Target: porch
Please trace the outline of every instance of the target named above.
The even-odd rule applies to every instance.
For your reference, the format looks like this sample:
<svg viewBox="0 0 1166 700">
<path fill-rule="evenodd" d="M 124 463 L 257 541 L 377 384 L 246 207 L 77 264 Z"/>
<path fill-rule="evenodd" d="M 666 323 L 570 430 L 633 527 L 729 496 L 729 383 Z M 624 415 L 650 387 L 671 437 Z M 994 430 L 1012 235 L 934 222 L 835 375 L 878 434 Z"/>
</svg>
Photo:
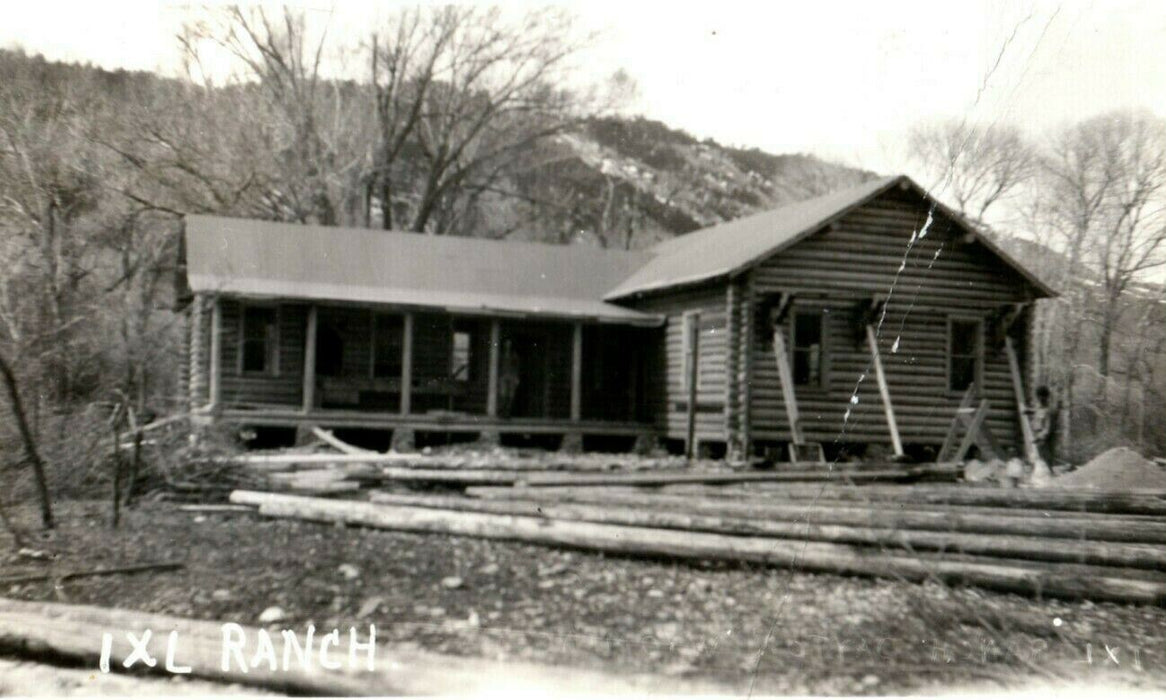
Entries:
<svg viewBox="0 0 1166 700">
<path fill-rule="evenodd" d="M 593 320 L 487 315 L 383 305 L 309 303 L 220 296 L 204 300 L 210 317 L 206 353 L 210 358 L 206 409 L 219 420 L 254 426 L 286 427 L 319 426 L 393 431 L 393 443 L 408 445 L 414 431 L 477 433 L 489 441 L 504 435 L 564 435 L 569 446 L 578 446 L 584 436 L 649 436 L 653 431 L 648 406 L 661 329 Z"/>
</svg>

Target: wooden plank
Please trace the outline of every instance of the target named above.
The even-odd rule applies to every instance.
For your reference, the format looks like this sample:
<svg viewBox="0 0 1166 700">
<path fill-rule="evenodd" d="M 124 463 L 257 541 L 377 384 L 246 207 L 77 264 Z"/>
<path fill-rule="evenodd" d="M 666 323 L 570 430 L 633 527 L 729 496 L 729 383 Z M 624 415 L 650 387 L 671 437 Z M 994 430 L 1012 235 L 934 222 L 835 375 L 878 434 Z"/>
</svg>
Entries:
<svg viewBox="0 0 1166 700">
<path fill-rule="evenodd" d="M 487 411 L 488 417 L 498 417 L 498 400 L 501 342 L 501 328 L 500 321 L 495 318 L 490 320 L 490 334 L 488 368 Z"/>
<path fill-rule="evenodd" d="M 582 323 L 576 321 L 573 325 L 572 345 L 571 372 L 570 419 L 574 421 L 580 421 L 582 416 L 582 389 L 583 349 L 583 328 Z"/>
<path fill-rule="evenodd" d="M 878 340 L 873 327 L 868 324 L 865 329 L 866 336 L 872 359 L 889 432 L 891 437 L 894 454 L 898 457 L 905 456 L 897 424 L 887 381 L 885 375 L 878 345 Z"/>
<path fill-rule="evenodd" d="M 374 455 L 379 454 L 374 451 L 356 447 L 336 438 L 332 432 L 317 427 L 313 427 L 310 432 L 316 437 L 332 447 L 347 455 Z"/>
<path fill-rule="evenodd" d="M 403 318 L 402 356 L 400 398 L 399 412 L 403 415 L 409 415 L 412 411 L 411 405 L 413 384 L 414 328 L 414 316 L 413 312 L 406 312 Z"/>
<path fill-rule="evenodd" d="M 1166 577 L 1126 578 L 1104 568 L 1048 563 L 1033 564 L 985 557 L 873 554 L 869 548 L 851 545 L 651 528 L 565 521 L 538 517 L 469 513 L 437 509 L 394 506 L 237 491 L 230 495 L 231 502 L 257 504 L 262 515 L 370 526 L 393 530 L 521 541 L 632 556 L 668 557 L 682 560 L 743 562 L 835 574 L 885 577 L 913 581 L 937 579 L 947 582 L 1045 596 L 1150 604 L 1166 602 Z"/>
<path fill-rule="evenodd" d="M 983 426 L 990 407 L 988 399 L 983 399 L 972 418 L 965 424 L 966 432 L 953 458 L 956 461 L 964 461 L 971 446 L 977 442 L 979 433 Z M 961 420 L 961 416 L 957 414 L 957 420 Z"/>
<path fill-rule="evenodd" d="M 955 445 L 955 440 L 959 430 L 963 424 L 961 417 L 967 412 L 971 410 L 971 405 L 976 384 L 972 383 L 965 392 L 956 411 L 943 442 L 937 454 L 937 461 L 946 461 L 950 459 L 949 452 Z"/>
<path fill-rule="evenodd" d="M 310 412 L 315 406 L 316 375 L 318 326 L 318 306 L 314 304 L 309 306 L 306 324 L 302 396 L 303 409 L 305 413 Z"/>
<path fill-rule="evenodd" d="M 782 397 L 793 443 L 797 445 L 805 444 L 801 428 L 799 411 L 794 389 L 792 373 L 781 326 L 774 327 L 773 340 L 775 359 L 781 385 Z"/>
<path fill-rule="evenodd" d="M 1023 438 L 1025 457 L 1031 464 L 1040 459 L 1028 415 L 1022 378 L 1017 357 L 1011 337 L 1005 337 L 1005 346 L 1016 403 L 1016 408 Z"/>
</svg>

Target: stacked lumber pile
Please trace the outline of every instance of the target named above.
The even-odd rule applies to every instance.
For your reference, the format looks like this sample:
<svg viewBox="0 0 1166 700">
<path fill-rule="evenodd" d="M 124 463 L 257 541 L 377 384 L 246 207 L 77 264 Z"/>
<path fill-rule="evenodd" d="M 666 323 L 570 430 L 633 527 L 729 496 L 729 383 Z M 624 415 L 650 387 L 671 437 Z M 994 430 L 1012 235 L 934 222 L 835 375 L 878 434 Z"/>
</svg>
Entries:
<svg viewBox="0 0 1166 700">
<path fill-rule="evenodd" d="M 233 492 L 231 502 L 256 506 L 260 514 L 416 532 L 514 540 L 625 555 L 700 561 L 746 562 L 814 572 L 896 578 L 911 581 L 938 580 L 1037 596 L 1095 599 L 1158 605 L 1166 601 L 1166 492 L 1115 493 L 974 488 L 952 485 L 908 486 L 730 482 L 721 487 L 676 480 L 650 482 L 655 488 L 644 488 L 644 479 L 575 476 L 568 479 L 532 478 L 522 486 L 470 486 L 463 495 L 373 492 L 370 502 L 340 501 L 247 491 Z"/>
<path fill-rule="evenodd" d="M 683 484 L 724 484 L 838 481 L 856 483 L 915 480 L 924 477 L 953 478 L 958 472 L 950 465 L 928 465 L 906 466 L 894 463 L 849 465 L 827 468 L 820 464 L 788 464 L 776 469 L 761 471 L 710 461 L 688 462 L 683 457 L 527 452 L 499 449 L 437 453 L 379 453 L 354 447 L 339 440 L 327 430 L 313 430 L 318 442 L 305 448 L 262 454 L 243 454 L 215 459 L 216 467 L 234 469 L 249 480 L 243 488 L 321 496 L 349 495 L 370 486 L 410 489 L 463 489 L 480 486 L 512 487 L 621 486 L 665 486 Z"/>
</svg>

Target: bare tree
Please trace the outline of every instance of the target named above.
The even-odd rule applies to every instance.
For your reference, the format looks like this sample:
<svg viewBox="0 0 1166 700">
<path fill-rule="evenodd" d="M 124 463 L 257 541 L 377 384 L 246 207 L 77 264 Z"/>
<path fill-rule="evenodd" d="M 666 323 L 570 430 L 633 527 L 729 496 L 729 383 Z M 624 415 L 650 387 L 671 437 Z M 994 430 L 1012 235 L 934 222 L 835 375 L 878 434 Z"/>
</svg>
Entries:
<svg viewBox="0 0 1166 700">
<path fill-rule="evenodd" d="M 1085 281 L 1084 303 L 1088 304 L 1095 287 L 1100 310 L 1097 367 L 1099 374 L 1108 376 L 1113 335 L 1122 311 L 1123 296 L 1144 272 L 1166 264 L 1166 123 L 1147 114 L 1117 113 L 1098 117 L 1074 126 L 1058 136 L 1043 165 L 1050 181 L 1045 194 L 1057 205 L 1048 207 L 1052 225 L 1062 238 L 1066 260 L 1065 279 Z"/>
<path fill-rule="evenodd" d="M 537 9 L 513 20 L 498 8 L 448 7 L 400 11 L 372 41 L 372 62 L 378 123 L 374 192 L 379 194 L 383 225 L 389 226 L 401 209 L 408 230 L 444 233 L 457 217 L 456 210 L 486 191 L 498 192 L 535 145 L 578 124 L 583 113 L 579 96 L 561 88 L 570 60 L 583 44 L 572 40 L 571 16 L 558 8 Z"/>
<path fill-rule="evenodd" d="M 979 128 L 962 121 L 953 120 L 919 125 L 910 132 L 908 140 L 909 156 L 935 186 L 946 185 L 945 190 L 961 213 L 974 221 L 982 221 L 990 208 L 1016 192 L 1034 176 L 1038 162 L 1035 150 L 1015 127 L 999 126 Z"/>
<path fill-rule="evenodd" d="M 204 44 L 208 43 L 232 57 L 243 71 L 232 80 L 227 93 L 241 101 L 232 115 L 234 131 L 249 132 L 257 145 L 246 150 L 265 165 L 260 182 L 266 216 L 279 219 L 327 224 L 352 223 L 360 210 L 359 183 L 368 159 L 367 120 L 362 120 L 361 93 L 354 84 L 325 76 L 325 60 L 329 58 L 327 25 L 313 32 L 304 13 L 285 6 L 275 18 L 260 7 L 228 6 L 187 24 L 179 38 L 192 71 L 203 66 Z M 201 76 L 209 87 L 215 76 Z M 213 171 L 213 166 L 202 165 L 199 172 Z"/>
<path fill-rule="evenodd" d="M 47 529 L 53 527 L 53 517 L 45 467 L 33 435 L 28 423 L 16 376 L 10 363 L 3 354 L 0 354 L 0 377 L 4 382 L 9 402 L 25 451 L 26 459 L 33 469 L 40 501 L 42 525 Z"/>
</svg>

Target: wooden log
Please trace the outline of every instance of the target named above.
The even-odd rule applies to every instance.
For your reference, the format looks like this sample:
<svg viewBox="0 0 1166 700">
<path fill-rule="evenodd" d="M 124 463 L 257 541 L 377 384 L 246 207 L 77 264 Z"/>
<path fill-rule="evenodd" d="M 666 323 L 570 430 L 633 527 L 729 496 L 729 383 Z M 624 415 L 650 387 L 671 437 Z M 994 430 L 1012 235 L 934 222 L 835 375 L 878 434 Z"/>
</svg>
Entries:
<svg viewBox="0 0 1166 700">
<path fill-rule="evenodd" d="M 649 508 L 667 508 L 688 513 L 893 529 L 975 533 L 994 535 L 1026 535 L 1075 540 L 1166 544 L 1166 523 L 1121 518 L 1103 519 L 1071 516 L 1059 513 L 1054 517 L 1030 511 L 1000 514 L 966 513 L 956 509 L 937 507 L 915 509 L 898 504 L 870 507 L 854 502 L 778 501 L 761 502 L 754 499 L 718 499 L 677 495 L 618 492 L 611 489 L 526 489 L 468 488 L 467 495 L 481 498 L 528 498 L 578 503 L 601 503 Z"/>
<path fill-rule="evenodd" d="M 1036 447 L 1034 435 L 1029 420 L 1024 391 L 1022 377 L 1017 356 L 1011 338 L 1005 336 L 1005 348 L 1010 370 L 1010 375 L 1014 392 L 1017 413 L 1021 428 L 1026 459 L 1031 463 L 1035 463 L 1040 457 Z"/>
<path fill-rule="evenodd" d="M 1166 491 L 1099 491 L 1048 489 L 1013 489 L 931 484 L 914 484 L 909 486 L 872 485 L 856 487 L 840 485 L 790 485 L 779 488 L 781 495 L 788 498 L 814 499 L 821 498 L 866 502 L 885 502 L 951 505 L 981 505 L 1005 508 L 1038 509 L 1054 511 L 1082 511 L 1128 515 L 1166 515 Z M 736 498 L 741 496 L 769 497 L 758 493 L 765 486 L 759 486 L 748 491 L 734 491 L 728 488 L 717 491 L 711 490 L 707 494 Z"/>
<path fill-rule="evenodd" d="M 318 307 L 315 303 L 309 306 L 306 324 L 301 396 L 302 400 L 302 411 L 307 414 L 316 407 L 316 378 L 318 326 Z"/>
<path fill-rule="evenodd" d="M 139 636 L 147 629 L 154 631 L 145 647 L 158 664 L 151 672 L 169 674 L 163 670 L 170 630 L 179 632 L 174 663 L 191 667 L 191 677 L 264 689 L 275 693 L 317 696 L 416 696 L 497 694 L 500 679 L 507 679 L 507 689 L 540 696 L 561 694 L 608 693 L 619 695 L 644 694 L 646 688 L 675 694 L 682 686 L 665 680 L 576 669 L 551 668 L 528 663 L 492 661 L 450 656 L 391 646 L 378 637 L 372 672 L 365 665 L 350 669 L 348 654 L 348 627 L 340 628 L 341 644 L 330 649 L 331 660 L 340 662 L 340 667 L 330 671 L 319 666 L 319 639 L 331 629 L 317 630 L 313 652 L 306 668 L 293 656 L 287 669 L 282 668 L 282 641 L 279 632 L 269 632 L 277 654 L 278 671 L 264 663 L 252 664 L 259 629 L 243 625 L 247 671 L 242 671 L 235 660 L 222 669 L 223 623 L 112 608 L 22 601 L 0 598 L 0 649 L 13 654 L 41 659 L 46 655 L 73 660 L 97 671 L 103 633 L 114 633 L 110 659 L 111 672 L 120 672 L 131 648 L 123 633 L 131 632 Z M 711 683 L 697 684 L 700 692 L 711 695 L 726 695 L 731 689 Z M 359 642 L 368 642 L 368 627 L 356 627 Z M 305 642 L 306 628 L 294 629 L 301 644 Z M 129 672 L 149 671 L 139 660 Z M 367 663 L 367 657 L 358 652 L 357 661 Z"/>
<path fill-rule="evenodd" d="M 156 562 L 101 568 L 89 570 L 65 572 L 60 574 L 51 574 L 47 573 L 0 577 L 0 586 L 13 585 L 46 580 L 63 581 L 79 578 L 85 578 L 159 571 L 172 571 L 184 567 L 184 562 Z"/>
<path fill-rule="evenodd" d="M 1028 565 L 1013 561 L 966 557 L 954 559 L 921 555 L 872 555 L 870 548 L 847 545 L 580 522 L 569 522 L 552 519 L 337 501 L 238 491 L 231 493 L 232 502 L 257 504 L 264 515 L 368 526 L 394 530 L 512 540 L 626 555 L 677 559 L 743 562 L 835 574 L 885 577 L 913 581 L 938 580 L 1024 594 L 1148 604 L 1166 604 L 1166 578 L 1143 579 L 1114 576 L 1104 568 L 1061 564 Z"/>
<path fill-rule="evenodd" d="M 412 413 L 413 369 L 415 326 L 415 318 L 413 312 L 406 312 L 403 318 L 402 341 L 402 352 L 400 383 L 401 387 L 398 410 L 403 415 L 408 415 Z"/>
<path fill-rule="evenodd" d="M 873 326 L 868 324 L 865 329 L 867 341 L 871 354 L 881 398 L 894 452 L 897 457 L 902 457 L 904 454 L 888 384 L 884 372 L 876 334 Z"/>
<path fill-rule="evenodd" d="M 795 471 L 715 472 L 702 472 L 693 471 L 668 473 L 654 472 L 599 475 L 583 474 L 561 474 L 533 475 L 525 480 L 526 485 L 533 487 L 568 486 L 582 487 L 591 486 L 601 487 L 605 486 L 636 485 L 642 486 L 678 484 L 725 484 L 758 482 L 839 481 L 894 481 L 912 478 L 912 471 L 905 469 L 863 470 L 819 469 L 813 470 Z"/>
<path fill-rule="evenodd" d="M 245 454 L 215 458 L 209 461 L 214 464 L 235 464 L 258 470 L 276 470 L 303 465 L 358 463 L 433 469 L 462 469 L 477 465 L 498 470 L 523 471 L 552 470 L 593 471 L 610 471 L 617 468 L 633 468 L 638 470 L 675 469 L 685 466 L 685 459 L 678 457 L 651 458 L 623 455 L 604 455 L 584 454 L 567 456 L 559 453 L 545 457 L 526 457 L 487 454 L 453 455 L 428 455 L 413 453 L 329 454 L 287 453 Z"/>
<path fill-rule="evenodd" d="M 320 440 L 344 454 L 353 455 L 372 455 L 379 454 L 371 450 L 357 447 L 338 439 L 331 431 L 325 430 L 319 427 L 313 427 L 310 432 Z"/>
<path fill-rule="evenodd" d="M 1008 536 L 826 525 L 816 523 L 691 514 L 681 509 L 660 509 L 592 504 L 549 503 L 537 500 L 488 500 L 451 496 L 373 493 L 370 500 L 375 503 L 511 515 L 520 515 L 566 520 L 742 535 L 763 536 L 794 540 L 856 544 L 896 549 L 952 552 L 1040 561 L 1062 562 L 1166 571 L 1166 550 L 1159 546 L 1078 541 L 1061 541 L 1052 546 L 1046 537 Z"/>
</svg>

